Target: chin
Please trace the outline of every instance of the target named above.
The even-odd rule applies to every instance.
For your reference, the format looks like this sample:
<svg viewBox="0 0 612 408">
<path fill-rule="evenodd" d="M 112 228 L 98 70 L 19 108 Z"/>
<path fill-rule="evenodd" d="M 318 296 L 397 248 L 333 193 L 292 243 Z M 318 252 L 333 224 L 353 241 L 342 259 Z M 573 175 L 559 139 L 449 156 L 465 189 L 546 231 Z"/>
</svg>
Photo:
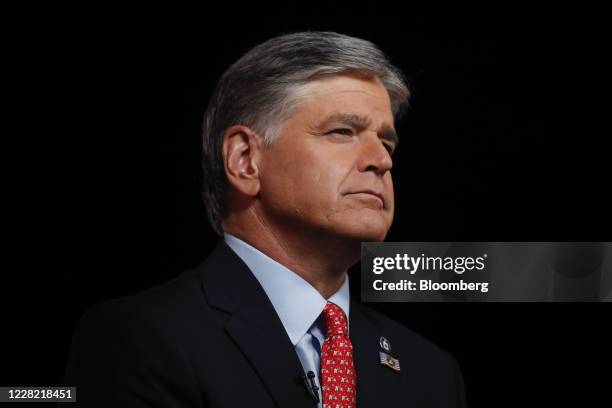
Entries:
<svg viewBox="0 0 612 408">
<path fill-rule="evenodd" d="M 337 231 L 340 235 L 362 242 L 379 242 L 384 240 L 391 224 L 387 222 L 380 217 L 363 218 L 365 217 L 350 220 L 339 227 Z"/>
</svg>

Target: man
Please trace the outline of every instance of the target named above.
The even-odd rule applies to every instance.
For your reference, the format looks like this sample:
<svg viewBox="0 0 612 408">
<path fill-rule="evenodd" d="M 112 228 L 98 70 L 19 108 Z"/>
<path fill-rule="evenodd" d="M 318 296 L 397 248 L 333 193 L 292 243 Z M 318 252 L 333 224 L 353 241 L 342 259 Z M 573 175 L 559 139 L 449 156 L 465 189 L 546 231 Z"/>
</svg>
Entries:
<svg viewBox="0 0 612 408">
<path fill-rule="evenodd" d="M 276 37 L 250 50 L 223 74 L 212 96 L 204 118 L 203 141 L 204 198 L 212 225 L 223 238 L 203 264 L 168 283 L 133 296 L 105 303 L 86 312 L 76 332 L 65 384 L 77 385 L 77 398 L 83 406 L 170 407 L 461 407 L 465 404 L 460 370 L 452 357 L 415 333 L 349 298 L 347 269 L 359 260 L 361 241 L 383 241 L 393 219 L 392 154 L 398 143 L 393 121 L 410 95 L 402 75 L 371 42 L 329 32 L 303 32 Z"/>
</svg>

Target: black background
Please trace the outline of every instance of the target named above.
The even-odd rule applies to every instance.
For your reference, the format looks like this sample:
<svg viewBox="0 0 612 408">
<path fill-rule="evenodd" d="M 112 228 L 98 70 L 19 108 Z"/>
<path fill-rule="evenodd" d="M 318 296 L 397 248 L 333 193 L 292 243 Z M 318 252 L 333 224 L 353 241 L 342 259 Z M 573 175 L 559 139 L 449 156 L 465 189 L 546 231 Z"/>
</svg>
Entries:
<svg viewBox="0 0 612 408">
<path fill-rule="evenodd" d="M 412 109 L 397 126 L 402 141 L 394 159 L 397 216 L 387 241 L 610 241 L 609 157 L 603 120 L 606 115 L 602 61 L 609 50 L 598 10 L 511 8 L 499 10 L 438 10 L 433 14 L 393 6 L 328 3 L 324 6 L 305 5 L 198 10 L 123 8 L 28 10 L 6 15 L 15 24 L 6 31 L 6 89 L 10 104 L 4 113 L 10 126 L 5 142 L 5 245 L 4 265 L 2 385 L 60 385 L 74 325 L 86 306 L 111 298 L 131 294 L 169 279 L 204 259 L 217 239 L 206 222 L 199 194 L 199 125 L 213 85 L 222 72 L 249 48 L 277 34 L 308 29 L 337 31 L 374 41 L 409 76 L 413 90 Z M 370 304 L 454 353 L 463 368 L 470 407 L 570 404 L 599 406 L 610 400 L 611 345 L 609 308 L 599 304 L 408 304 Z M 359 297 L 359 270 L 350 271 L 353 295 Z"/>
</svg>

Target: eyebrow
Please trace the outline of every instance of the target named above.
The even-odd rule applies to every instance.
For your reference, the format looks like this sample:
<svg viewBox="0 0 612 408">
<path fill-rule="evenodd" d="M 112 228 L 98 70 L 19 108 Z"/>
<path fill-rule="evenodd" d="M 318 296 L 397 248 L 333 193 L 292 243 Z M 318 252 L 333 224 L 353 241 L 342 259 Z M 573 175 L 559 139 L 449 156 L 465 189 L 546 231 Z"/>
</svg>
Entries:
<svg viewBox="0 0 612 408">
<path fill-rule="evenodd" d="M 339 113 L 335 113 L 324 119 L 318 126 L 320 128 L 324 128 L 334 123 L 339 123 L 358 129 L 364 129 L 370 126 L 371 122 L 367 117 L 357 114 Z M 393 143 L 395 148 L 399 143 L 399 138 L 394 128 L 388 125 L 383 125 L 383 126 L 378 133 L 380 138 L 389 142 Z"/>
</svg>

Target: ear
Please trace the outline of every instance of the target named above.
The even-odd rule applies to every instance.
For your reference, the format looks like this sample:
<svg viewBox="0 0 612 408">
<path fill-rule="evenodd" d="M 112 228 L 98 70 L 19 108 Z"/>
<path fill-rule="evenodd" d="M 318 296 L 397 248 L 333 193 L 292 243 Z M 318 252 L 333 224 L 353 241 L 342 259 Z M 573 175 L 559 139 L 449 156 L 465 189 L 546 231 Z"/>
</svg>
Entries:
<svg viewBox="0 0 612 408">
<path fill-rule="evenodd" d="M 241 193 L 250 197 L 255 197 L 259 192 L 260 186 L 258 160 L 261 143 L 261 139 L 254 131 L 247 127 L 242 125 L 234 125 L 226 130 L 223 138 L 222 151 L 226 176 L 230 184 Z"/>
</svg>

